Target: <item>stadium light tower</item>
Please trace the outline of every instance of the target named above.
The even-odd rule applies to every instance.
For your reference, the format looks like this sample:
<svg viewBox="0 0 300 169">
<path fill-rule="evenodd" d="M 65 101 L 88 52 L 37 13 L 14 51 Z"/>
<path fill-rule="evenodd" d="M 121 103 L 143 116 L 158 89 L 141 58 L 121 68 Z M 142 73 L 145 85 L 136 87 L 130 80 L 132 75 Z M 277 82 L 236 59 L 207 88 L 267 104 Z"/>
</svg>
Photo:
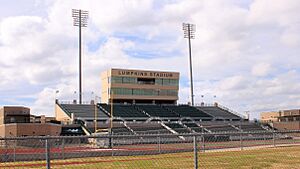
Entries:
<svg viewBox="0 0 300 169">
<path fill-rule="evenodd" d="M 191 47 L 191 39 L 194 39 L 195 37 L 195 29 L 196 29 L 194 24 L 184 23 L 183 24 L 184 38 L 187 38 L 188 39 L 189 51 L 189 58 L 190 74 L 190 83 L 191 87 L 190 85 L 191 91 L 191 103 L 193 107 L 194 105 L 194 96 L 193 85 L 193 81 L 192 64 Z"/>
<path fill-rule="evenodd" d="M 73 25 L 74 26 L 78 26 L 79 30 L 79 104 L 82 104 L 82 71 L 81 66 L 82 68 L 81 60 L 82 50 L 81 43 L 81 28 L 83 27 L 87 27 L 88 15 L 88 11 L 86 11 L 79 9 L 72 9 Z"/>
</svg>

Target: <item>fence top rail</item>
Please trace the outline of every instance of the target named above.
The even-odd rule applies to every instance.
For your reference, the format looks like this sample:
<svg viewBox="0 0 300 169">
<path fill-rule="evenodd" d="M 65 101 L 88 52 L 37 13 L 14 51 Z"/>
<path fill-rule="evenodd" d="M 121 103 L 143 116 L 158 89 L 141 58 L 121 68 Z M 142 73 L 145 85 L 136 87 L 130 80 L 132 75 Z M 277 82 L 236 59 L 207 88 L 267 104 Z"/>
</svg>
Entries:
<svg viewBox="0 0 300 169">
<path fill-rule="evenodd" d="M 300 130 L 295 130 L 279 131 L 271 130 L 269 131 L 249 131 L 229 132 L 221 132 L 201 133 L 191 133 L 171 134 L 140 134 L 132 135 L 134 134 L 128 135 L 112 135 L 108 134 L 102 135 L 79 136 L 37 136 L 17 137 L 8 137 L 0 138 L 0 142 L 2 140 L 22 140 L 37 139 L 41 140 L 52 139 L 63 139 L 88 138 L 137 138 L 144 137 L 142 138 L 161 137 L 176 137 L 181 136 L 185 137 L 202 136 L 218 136 L 222 135 L 231 136 L 239 135 L 254 134 L 283 134 L 296 133 L 300 133 Z"/>
</svg>

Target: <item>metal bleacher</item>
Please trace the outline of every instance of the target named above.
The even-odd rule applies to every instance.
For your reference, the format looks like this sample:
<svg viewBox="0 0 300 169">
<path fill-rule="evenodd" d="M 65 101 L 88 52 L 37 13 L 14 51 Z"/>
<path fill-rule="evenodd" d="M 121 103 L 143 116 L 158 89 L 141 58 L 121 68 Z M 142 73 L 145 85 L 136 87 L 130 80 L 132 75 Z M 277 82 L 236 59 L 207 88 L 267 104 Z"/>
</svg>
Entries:
<svg viewBox="0 0 300 169">
<path fill-rule="evenodd" d="M 209 119 L 211 120 L 212 118 L 213 117 L 204 112 L 203 111 L 191 106 L 187 105 L 166 105 L 164 106 L 167 110 L 168 109 L 178 114 L 182 117 L 189 117 L 205 119 Z"/>
<path fill-rule="evenodd" d="M 114 127 L 112 130 L 113 134 L 132 134 L 132 133 L 128 128 L 124 127 Z"/>
<path fill-rule="evenodd" d="M 238 130 L 230 125 L 226 124 L 222 124 L 222 125 L 219 124 L 217 125 L 203 126 L 203 127 L 212 132 L 237 132 Z"/>
<path fill-rule="evenodd" d="M 151 116 L 155 117 L 170 118 L 178 118 L 181 117 L 177 114 L 173 112 L 166 109 L 159 105 L 137 105 L 138 108 L 144 111 Z"/>
<path fill-rule="evenodd" d="M 89 104 L 60 104 L 60 107 L 67 113 L 71 116 L 71 112 L 72 113 L 76 116 L 74 117 L 87 118 L 94 117 L 95 115 L 95 105 Z M 96 110 L 97 112 L 97 116 L 100 118 L 107 118 L 108 116 L 102 111 L 97 108 Z"/>
<path fill-rule="evenodd" d="M 178 123 L 163 123 L 172 129 L 173 130 L 177 132 L 178 133 L 190 133 L 191 131 L 187 128 Z"/>
<path fill-rule="evenodd" d="M 185 120 L 181 122 L 183 123 L 182 124 L 187 127 L 191 129 L 192 131 L 200 133 L 205 132 L 207 131 L 203 129 L 205 128 L 199 126 L 199 125 L 194 122 L 190 120 Z"/>
<path fill-rule="evenodd" d="M 132 118 L 149 118 L 149 116 L 148 116 L 134 107 L 133 105 L 117 104 L 113 104 L 113 116 L 115 117 Z M 106 110 L 109 114 L 111 110 L 111 105 L 105 104 L 99 104 L 99 106 Z"/>
<path fill-rule="evenodd" d="M 255 123 L 242 123 L 240 124 L 234 125 L 238 127 L 243 131 L 247 131 L 245 132 L 250 131 L 261 131 L 266 130 L 259 125 Z"/>
<path fill-rule="evenodd" d="M 195 107 L 187 105 L 158 105 L 134 104 L 136 105 L 128 104 L 113 104 L 113 125 L 112 132 L 115 134 L 161 134 L 184 133 L 191 133 L 195 132 L 199 133 L 206 132 L 224 132 L 247 131 L 258 131 L 267 130 L 259 125 L 261 124 L 252 123 L 237 115 L 217 106 L 207 106 Z M 61 108 L 70 118 L 73 114 L 75 119 L 73 123 L 78 126 L 71 126 L 63 128 L 62 135 L 76 135 L 91 134 L 95 132 L 94 120 L 95 116 L 95 107 L 97 112 L 97 122 L 99 127 L 98 132 L 103 129 L 107 131 L 110 127 L 109 117 L 111 109 L 111 105 L 102 103 L 96 106 L 92 104 L 58 104 Z"/>
<path fill-rule="evenodd" d="M 227 119 L 240 119 L 242 118 L 238 116 L 227 111 L 222 109 L 222 108 L 215 106 L 200 106 L 202 107 L 198 107 L 196 108 L 211 115 L 218 118 Z"/>
<path fill-rule="evenodd" d="M 171 134 L 171 132 L 165 128 L 159 123 L 141 123 L 137 124 L 129 123 L 126 125 L 131 128 L 136 134 Z"/>
</svg>

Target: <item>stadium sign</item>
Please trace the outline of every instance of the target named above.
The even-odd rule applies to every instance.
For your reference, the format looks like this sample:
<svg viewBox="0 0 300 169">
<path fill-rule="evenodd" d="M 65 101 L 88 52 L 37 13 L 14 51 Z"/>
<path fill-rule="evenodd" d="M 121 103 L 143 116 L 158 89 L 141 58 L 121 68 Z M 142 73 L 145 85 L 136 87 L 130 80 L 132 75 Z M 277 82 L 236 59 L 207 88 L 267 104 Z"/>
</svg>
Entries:
<svg viewBox="0 0 300 169">
<path fill-rule="evenodd" d="M 155 72 L 139 71 L 123 70 L 119 70 L 118 73 L 118 75 L 123 76 L 133 76 L 148 77 L 165 77 L 163 78 L 173 77 L 173 74 L 172 73 L 162 72 Z"/>
</svg>

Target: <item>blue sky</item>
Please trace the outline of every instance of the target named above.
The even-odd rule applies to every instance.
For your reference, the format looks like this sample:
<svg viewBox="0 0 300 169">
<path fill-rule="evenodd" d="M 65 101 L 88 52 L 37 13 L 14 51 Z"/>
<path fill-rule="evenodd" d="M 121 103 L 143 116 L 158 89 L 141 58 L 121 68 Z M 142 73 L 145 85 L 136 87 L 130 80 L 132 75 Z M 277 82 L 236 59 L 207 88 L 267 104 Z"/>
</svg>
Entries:
<svg viewBox="0 0 300 169">
<path fill-rule="evenodd" d="M 54 97 L 64 100 L 76 99 L 74 92 L 78 90 L 78 53 L 77 44 L 78 32 L 77 28 L 72 26 L 71 9 L 78 8 L 90 11 L 88 27 L 83 30 L 83 88 L 85 101 L 93 97 L 92 92 L 99 96 L 101 89 L 100 72 L 112 67 L 126 68 L 179 71 L 181 75 L 180 88 L 180 103 L 186 103 L 189 99 L 189 76 L 187 42 L 183 37 L 182 26 L 183 21 L 196 24 L 196 39 L 192 40 L 195 90 L 195 99 L 199 104 L 202 100 L 201 95 L 205 95 L 203 100 L 208 103 L 217 101 L 221 104 L 240 112 L 250 111 L 253 118 L 258 116 L 260 112 L 300 107 L 300 78 L 299 74 L 300 32 L 300 3 L 296 0 L 249 0 L 245 1 L 233 0 L 224 1 L 210 0 L 186 0 L 176 1 L 167 0 L 163 1 L 155 0 L 124 1 L 120 0 L 112 1 L 105 0 L 101 1 L 93 0 L 82 1 L 66 0 L 62 1 L 54 0 L 16 0 L 8 1 L 0 0 L 0 72 L 0 105 L 24 105 L 32 108 L 32 114 L 41 114 L 54 115 L 53 108 Z M 57 95 L 56 90 L 60 91 Z"/>
</svg>

